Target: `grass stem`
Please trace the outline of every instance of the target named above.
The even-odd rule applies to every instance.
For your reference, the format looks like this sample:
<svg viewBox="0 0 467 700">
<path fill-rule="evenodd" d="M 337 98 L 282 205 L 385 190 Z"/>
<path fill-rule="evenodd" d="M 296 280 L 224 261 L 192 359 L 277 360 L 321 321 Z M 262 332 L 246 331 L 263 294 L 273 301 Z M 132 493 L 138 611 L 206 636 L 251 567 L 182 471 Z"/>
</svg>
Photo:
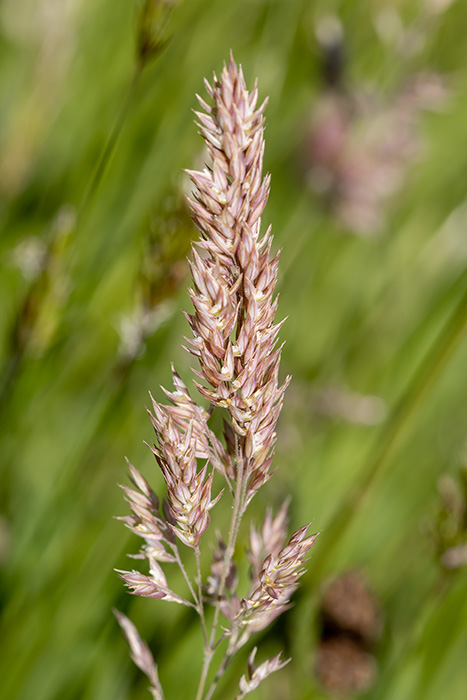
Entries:
<svg viewBox="0 0 467 700">
<path fill-rule="evenodd" d="M 446 366 L 462 339 L 467 323 L 467 272 L 459 280 L 464 288 L 453 310 L 447 319 L 430 348 L 414 373 L 405 391 L 396 405 L 380 436 L 370 457 L 359 482 L 347 495 L 339 506 L 329 525 L 324 532 L 325 540 L 315 556 L 313 570 L 318 573 L 323 561 L 340 542 L 349 526 L 355 517 L 377 479 L 384 473 L 396 451 L 400 446 L 413 418 L 421 404 Z"/>
</svg>

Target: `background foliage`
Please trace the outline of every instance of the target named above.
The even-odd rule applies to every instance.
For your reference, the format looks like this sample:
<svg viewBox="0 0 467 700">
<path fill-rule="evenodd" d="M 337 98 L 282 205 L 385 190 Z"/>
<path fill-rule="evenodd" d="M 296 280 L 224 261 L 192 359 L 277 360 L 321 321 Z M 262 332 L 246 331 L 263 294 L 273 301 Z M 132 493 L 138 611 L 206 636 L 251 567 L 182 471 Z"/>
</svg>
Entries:
<svg viewBox="0 0 467 700">
<path fill-rule="evenodd" d="M 132 665 L 111 609 L 128 611 L 155 652 L 167 698 L 187 697 L 198 676 L 200 640 L 191 615 L 175 607 L 129 597 L 112 568 L 126 568 L 125 554 L 136 546 L 113 516 L 126 513 L 118 483 L 126 480 L 125 454 L 160 488 L 162 480 L 143 441 L 153 437 L 145 409 L 148 389 L 160 397 L 158 384 L 168 383 L 171 360 L 187 380 L 189 359 L 179 345 L 188 328 L 178 308 L 188 306 L 185 256 L 193 230 L 183 206 L 184 168 L 202 163 L 201 141 L 191 120 L 195 92 L 202 92 L 202 78 L 220 70 L 231 48 L 250 85 L 257 75 L 262 96 L 269 95 L 266 164 L 273 177 L 266 217 L 282 250 L 279 313 L 286 317 L 282 371 L 293 375 L 280 426 L 275 477 L 250 510 L 258 523 L 268 503 L 280 504 L 285 492 L 292 494 L 292 527 L 312 519 L 321 533 L 294 609 L 263 638 L 262 653 L 286 648 L 294 662 L 256 693 L 259 698 L 327 698 L 314 676 L 319 627 L 316 614 L 324 581 L 350 568 L 363 569 L 383 609 L 384 633 L 375 650 L 380 673 L 365 697 L 383 700 L 465 698 L 467 639 L 467 568 L 446 571 L 439 557 L 448 546 L 465 543 L 463 524 L 441 509 L 438 481 L 444 473 L 458 481 L 467 464 L 466 304 L 467 136 L 466 5 L 462 2 L 357 0 L 241 0 L 231 3 L 200 0 L 176 4 L 161 38 L 169 41 L 135 80 L 139 4 L 127 0 L 5 0 L 0 6 L 0 218 L 1 491 L 0 554 L 1 563 L 0 696 L 19 700 L 148 698 L 145 681 Z M 417 115 L 413 135 L 422 145 L 403 171 L 403 187 L 381 204 L 382 226 L 363 235 L 335 216 L 335 207 L 311 191 L 307 179 L 307 135 L 325 96 L 319 28 L 324 13 L 337 14 L 345 31 L 346 91 L 375 95 L 389 111 L 410 75 L 440 74 L 448 92 L 438 109 Z M 223 697 L 234 697 L 234 686 L 228 677 Z M 245 672 L 242 657 L 230 676 Z M 371 188 L 376 170 L 363 185 Z"/>
</svg>

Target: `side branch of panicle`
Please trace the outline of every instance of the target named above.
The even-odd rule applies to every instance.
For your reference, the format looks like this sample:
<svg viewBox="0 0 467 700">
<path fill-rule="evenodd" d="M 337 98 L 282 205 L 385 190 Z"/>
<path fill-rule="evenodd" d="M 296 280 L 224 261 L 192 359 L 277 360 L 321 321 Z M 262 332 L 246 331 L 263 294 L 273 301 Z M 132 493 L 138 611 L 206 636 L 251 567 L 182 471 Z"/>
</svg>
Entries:
<svg viewBox="0 0 467 700">
<path fill-rule="evenodd" d="M 168 506 L 168 523 L 177 537 L 185 544 L 191 547 L 197 547 L 201 536 L 209 524 L 209 512 L 219 499 L 222 492 L 211 501 L 211 494 L 214 472 L 208 469 L 211 463 L 226 471 L 230 460 L 221 445 L 207 425 L 208 412 L 193 402 L 186 387 L 173 368 L 173 378 L 175 390 L 172 394 L 164 390 L 170 401 L 170 405 L 164 405 L 157 402 L 151 397 L 153 410 L 149 414 L 156 434 L 157 442 L 151 449 L 161 470 L 167 486 Z M 206 460 L 202 468 L 198 470 L 198 459 Z"/>
<path fill-rule="evenodd" d="M 240 624 L 249 626 L 255 630 L 264 629 L 272 620 L 289 607 L 290 598 L 298 585 L 298 581 L 305 571 L 303 565 L 307 560 L 307 555 L 317 538 L 318 534 L 308 535 L 310 524 L 301 528 L 294 533 L 287 544 L 278 551 L 279 541 L 275 541 L 274 548 L 263 561 L 258 573 L 253 576 L 251 593 L 241 601 L 242 610 L 239 614 Z M 276 520 L 279 530 L 281 513 Z"/>
</svg>

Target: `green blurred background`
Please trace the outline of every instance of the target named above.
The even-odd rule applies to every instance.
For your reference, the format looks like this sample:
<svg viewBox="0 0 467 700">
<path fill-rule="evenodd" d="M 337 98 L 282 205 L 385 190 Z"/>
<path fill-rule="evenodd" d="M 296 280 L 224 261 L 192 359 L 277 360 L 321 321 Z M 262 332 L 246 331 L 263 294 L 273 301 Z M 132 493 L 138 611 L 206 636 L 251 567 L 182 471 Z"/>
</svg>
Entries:
<svg viewBox="0 0 467 700">
<path fill-rule="evenodd" d="M 184 206 L 185 168 L 202 165 L 204 152 L 191 115 L 204 77 L 221 70 L 231 48 L 251 87 L 258 76 L 261 97 L 268 96 L 265 162 L 273 185 L 264 223 L 272 223 L 277 247 L 283 248 L 279 285 L 284 347 L 282 373 L 293 375 L 279 427 L 275 477 L 251 506 L 250 516 L 259 524 L 268 504 L 280 505 L 285 492 L 292 494 L 291 529 L 311 520 L 321 532 L 295 605 L 261 640 L 258 661 L 284 648 L 294 661 L 256 692 L 256 698 L 303 700 L 330 696 L 316 676 L 321 636 L 319 609 L 325 581 L 353 568 L 362 571 L 382 611 L 383 635 L 368 648 L 379 671 L 362 697 L 382 700 L 466 698 L 467 635 L 465 473 L 467 462 L 467 345 L 462 335 L 467 321 L 467 57 L 466 53 L 467 5 L 460 0 L 292 0 L 184 1 L 156 7 L 156 16 L 142 15 L 150 4 L 127 0 L 3 0 L 0 5 L 0 260 L 0 358 L 1 564 L 0 697 L 10 700 L 118 700 L 149 697 L 144 677 L 133 666 L 111 610 L 115 606 L 129 614 L 153 649 L 168 698 L 191 698 L 199 675 L 201 638 L 192 615 L 177 606 L 128 596 L 113 569 L 132 567 L 124 555 L 138 545 L 112 516 L 127 514 L 118 482 L 126 483 L 126 454 L 160 492 L 162 479 L 143 441 L 153 439 L 146 411 L 148 389 L 161 398 L 159 384 L 169 385 L 170 361 L 188 381 L 190 360 L 180 346 L 188 327 L 179 308 L 188 309 L 186 256 L 194 231 Z M 239 655 L 218 695 L 233 699 L 238 677 L 245 671 L 245 655 Z M 238 552 L 242 558 L 249 528 L 244 527 Z"/>
</svg>

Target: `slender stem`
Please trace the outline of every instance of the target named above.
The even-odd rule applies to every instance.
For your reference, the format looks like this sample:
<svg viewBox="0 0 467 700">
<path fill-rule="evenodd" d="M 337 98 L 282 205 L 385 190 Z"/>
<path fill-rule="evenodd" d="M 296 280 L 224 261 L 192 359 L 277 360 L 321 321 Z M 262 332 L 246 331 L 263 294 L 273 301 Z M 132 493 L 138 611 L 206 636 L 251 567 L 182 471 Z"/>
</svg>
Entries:
<svg viewBox="0 0 467 700">
<path fill-rule="evenodd" d="M 240 502 L 240 515 L 238 519 L 237 531 L 234 536 L 237 537 L 238 533 L 238 529 L 240 525 L 240 521 L 244 514 L 246 510 L 246 505 L 248 493 L 248 478 L 244 478 L 243 480 L 241 497 Z"/>
<path fill-rule="evenodd" d="M 203 666 L 199 684 L 195 700 L 201 700 L 204 690 L 211 661 L 212 659 L 213 653 L 212 649 L 206 648 L 205 651 Z"/>
<path fill-rule="evenodd" d="M 205 649 L 207 645 L 207 631 L 202 592 L 202 582 L 200 560 L 200 555 L 199 546 L 197 545 L 194 550 L 195 554 L 197 572 L 198 594 L 198 610 L 200 618 L 203 636 L 204 643 Z"/>
<path fill-rule="evenodd" d="M 218 670 L 215 677 L 212 682 L 204 699 L 205 700 L 210 700 L 217 686 L 219 681 L 224 674 L 232 658 L 237 651 L 236 649 L 231 653 L 226 653 Z"/>
<path fill-rule="evenodd" d="M 224 556 L 223 568 L 222 572 L 209 641 L 205 651 L 204 660 L 198 688 L 195 700 L 201 700 L 203 695 L 212 658 L 214 654 L 214 645 L 218 624 L 220 612 L 220 607 L 225 588 L 226 579 L 235 548 L 235 544 L 242 513 L 241 508 L 241 504 L 244 485 L 244 457 L 237 445 L 237 465 L 238 469 L 237 476 L 237 482 L 231 522 L 229 532 L 228 541 Z"/>
<path fill-rule="evenodd" d="M 235 497 L 234 489 L 232 485 L 232 483 L 224 468 L 223 473 L 224 476 L 227 482 L 228 488 L 230 493 L 233 498 Z"/>
<path fill-rule="evenodd" d="M 245 643 L 245 641 L 238 643 L 238 626 L 232 630 L 230 641 L 227 651 L 209 688 L 204 700 L 211 700 L 219 681 L 224 674 L 233 657 Z M 218 641 L 219 644 L 222 639 L 222 636 Z"/>
<path fill-rule="evenodd" d="M 224 633 L 214 642 L 213 647 L 214 652 L 219 646 L 228 636 L 232 634 L 232 626 L 231 624 Z"/>
<path fill-rule="evenodd" d="M 209 644 L 212 648 L 215 639 L 220 611 L 220 606 L 224 592 L 228 571 L 234 552 L 236 540 L 240 523 L 240 519 L 242 514 L 241 510 L 244 476 L 244 458 L 241 454 L 237 461 L 238 467 L 238 480 L 234 503 L 231 525 L 229 533 L 228 541 L 224 557 L 223 568 L 215 609 Z"/>
<path fill-rule="evenodd" d="M 176 559 L 176 562 L 178 565 L 186 582 L 194 601 L 197 609 L 199 609 L 200 605 L 200 600 L 197 595 L 190 580 L 180 556 L 178 548 L 176 544 L 172 545 L 172 550 Z"/>
</svg>

